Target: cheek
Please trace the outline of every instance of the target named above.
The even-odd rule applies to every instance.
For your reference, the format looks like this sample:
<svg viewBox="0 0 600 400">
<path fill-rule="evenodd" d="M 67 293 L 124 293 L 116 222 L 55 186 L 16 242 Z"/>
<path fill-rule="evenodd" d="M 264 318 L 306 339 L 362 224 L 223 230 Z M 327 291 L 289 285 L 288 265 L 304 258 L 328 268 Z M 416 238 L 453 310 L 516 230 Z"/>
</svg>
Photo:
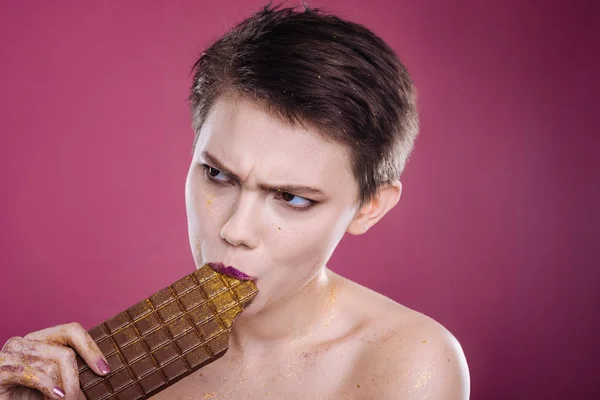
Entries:
<svg viewBox="0 0 600 400">
<path fill-rule="evenodd" d="M 318 214 L 312 215 L 305 220 L 293 225 L 289 225 L 284 222 L 279 226 L 272 226 L 270 238 L 271 248 L 270 252 L 274 261 L 285 265 L 303 267 L 304 270 L 311 270 L 326 262 L 332 250 L 339 239 L 335 227 L 335 221 L 331 219 L 334 213 L 325 210 Z"/>
<path fill-rule="evenodd" d="M 317 272 L 327 261 L 330 251 L 328 251 L 331 246 L 331 233 L 326 226 L 315 230 L 315 225 L 309 223 L 290 226 L 282 222 L 280 231 L 277 226 L 270 226 L 271 233 L 266 242 L 266 252 L 269 258 L 269 266 L 263 279 L 258 281 L 259 289 L 268 295 L 266 302 L 270 303 L 297 291 L 314 277 Z"/>
<path fill-rule="evenodd" d="M 186 206 L 188 225 L 191 240 L 204 239 L 209 232 L 214 232 L 224 208 L 220 198 L 218 192 L 211 188 L 208 182 L 203 182 L 201 177 L 193 173 L 186 183 Z"/>
</svg>

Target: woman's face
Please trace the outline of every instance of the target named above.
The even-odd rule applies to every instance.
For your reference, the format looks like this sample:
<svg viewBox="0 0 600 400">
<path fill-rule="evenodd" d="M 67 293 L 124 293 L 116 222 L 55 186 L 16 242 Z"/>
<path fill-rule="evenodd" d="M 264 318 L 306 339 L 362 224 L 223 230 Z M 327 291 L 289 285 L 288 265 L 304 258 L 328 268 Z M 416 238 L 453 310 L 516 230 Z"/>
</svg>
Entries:
<svg viewBox="0 0 600 400">
<path fill-rule="evenodd" d="M 259 294 L 245 314 L 258 312 L 292 295 L 305 285 L 323 268 L 357 212 L 358 186 L 350 170 L 348 154 L 342 145 L 325 142 L 313 131 L 289 127 L 265 112 L 255 104 L 231 95 L 222 97 L 214 105 L 201 130 L 186 181 L 186 203 L 190 244 L 197 267 L 210 262 L 219 262 L 237 269 L 257 279 Z"/>
</svg>

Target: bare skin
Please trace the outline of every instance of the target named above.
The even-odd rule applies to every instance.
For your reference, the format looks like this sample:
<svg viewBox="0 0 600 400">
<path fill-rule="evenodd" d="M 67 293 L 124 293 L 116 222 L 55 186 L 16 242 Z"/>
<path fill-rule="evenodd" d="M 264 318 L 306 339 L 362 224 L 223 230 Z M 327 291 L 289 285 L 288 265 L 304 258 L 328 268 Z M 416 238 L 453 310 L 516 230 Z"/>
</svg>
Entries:
<svg viewBox="0 0 600 400">
<path fill-rule="evenodd" d="M 398 399 L 467 399 L 469 395 L 469 376 L 465 357 L 456 339 L 442 326 L 429 318 L 330 271 L 325 265 L 344 234 L 361 235 L 374 225 L 399 201 L 402 187 L 399 181 L 380 188 L 373 201 L 358 208 L 358 187 L 349 165 L 348 151 L 342 145 L 324 140 L 315 129 L 287 126 L 257 105 L 231 95 L 224 95 L 213 107 L 201 131 L 187 177 L 185 194 L 190 244 L 197 267 L 209 262 L 222 262 L 256 278 L 259 294 L 234 324 L 228 352 L 220 359 L 187 377 L 154 397 L 158 399 L 249 398 L 272 399 L 352 399 L 357 398 Z M 63 385 L 68 398 L 77 399 L 76 378 L 70 354 L 64 352 L 45 359 L 45 368 L 37 368 L 39 359 L 28 357 L 34 351 L 11 346 L 0 354 L 0 400 L 25 397 L 11 397 L 20 385 L 44 389 L 46 396 L 57 398 L 52 385 Z M 79 326 L 65 326 L 58 347 L 70 346 L 87 353 L 86 362 L 95 364 L 102 356 L 95 346 L 82 344 L 90 340 Z M 39 343 L 56 343 L 56 332 L 32 334 Z M 20 367 L 33 374 L 37 379 L 24 380 Z M 297 186 L 310 187 L 318 191 L 302 190 Z"/>
<path fill-rule="evenodd" d="M 326 274 L 330 280 L 329 293 L 320 307 L 319 317 L 301 333 L 288 341 L 280 340 L 260 344 L 240 343 L 233 337 L 228 353 L 222 358 L 157 395 L 156 399 L 324 399 L 468 399 L 468 379 L 464 374 L 466 363 L 458 344 L 444 328 L 432 320 L 327 270 Z"/>
</svg>

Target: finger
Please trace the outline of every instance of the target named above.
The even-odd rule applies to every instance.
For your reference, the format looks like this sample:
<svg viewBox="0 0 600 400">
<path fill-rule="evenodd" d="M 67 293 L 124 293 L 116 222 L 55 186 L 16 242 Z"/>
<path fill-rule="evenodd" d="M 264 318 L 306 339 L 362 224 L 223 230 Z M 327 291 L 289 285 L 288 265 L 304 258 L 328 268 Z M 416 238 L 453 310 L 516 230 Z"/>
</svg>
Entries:
<svg viewBox="0 0 600 400">
<path fill-rule="evenodd" d="M 63 389 L 46 374 L 25 364 L 19 355 L 2 352 L 0 354 L 0 386 L 10 387 L 20 385 L 38 390 L 46 396 L 53 399 L 61 399 L 65 397 L 65 393 Z"/>
<path fill-rule="evenodd" d="M 102 376 L 107 374 L 110 370 L 107 360 L 97 345 L 87 331 L 78 323 L 74 322 L 69 324 L 61 325 L 45 329 L 25 335 L 25 338 L 32 340 L 53 343 L 72 347 L 83 359 L 95 373 Z"/>
<path fill-rule="evenodd" d="M 11 399 L 27 400 L 42 400 L 49 399 L 49 397 L 45 396 L 39 391 L 36 389 L 30 388 L 23 386 L 19 386 L 16 388 L 10 390 L 12 395 Z"/>
<path fill-rule="evenodd" d="M 16 337 L 9 340 L 3 350 L 7 352 L 20 355 L 23 363 L 31 367 L 35 367 L 39 370 L 57 381 L 61 387 L 65 392 L 67 399 L 77 399 L 79 388 L 79 376 L 75 353 L 71 348 L 55 344 L 35 341 L 30 339 Z M 59 376 L 57 380 L 55 374 Z"/>
<path fill-rule="evenodd" d="M 32 348 L 32 344 L 24 344 L 24 342 L 28 342 L 30 340 L 19 337 L 13 337 L 6 342 L 2 350 L 3 352 L 17 355 L 20 359 L 22 363 L 28 366 L 41 371 L 52 378 L 55 382 L 60 383 L 60 373 L 58 365 L 54 362 L 48 362 L 44 354 L 42 356 L 30 354 L 29 352 Z M 34 342 L 32 343 L 39 344 L 38 342 Z"/>
</svg>

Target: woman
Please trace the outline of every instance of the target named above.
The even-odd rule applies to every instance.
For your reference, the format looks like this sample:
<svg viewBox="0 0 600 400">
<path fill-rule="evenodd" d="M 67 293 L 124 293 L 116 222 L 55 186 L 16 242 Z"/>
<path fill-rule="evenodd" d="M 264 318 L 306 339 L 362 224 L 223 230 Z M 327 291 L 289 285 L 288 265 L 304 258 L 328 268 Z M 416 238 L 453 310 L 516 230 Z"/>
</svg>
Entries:
<svg viewBox="0 0 600 400">
<path fill-rule="evenodd" d="M 395 399 L 403 398 L 466 399 L 469 395 L 469 377 L 465 357 L 456 339 L 437 322 L 332 272 L 325 266 L 344 234 L 361 235 L 379 221 L 400 199 L 402 187 L 399 179 L 419 132 L 415 89 L 405 67 L 382 40 L 362 26 L 307 8 L 303 12 L 268 6 L 231 30 L 206 50 L 195 64 L 191 94 L 192 120 L 196 136 L 185 191 L 190 243 L 197 268 L 211 261 L 230 265 L 255 279 L 260 293 L 232 328 L 229 351 L 221 358 L 157 394 L 154 398 L 310 398 L 345 399 L 362 398 Z M 80 397 L 75 352 L 100 376 L 110 371 L 106 359 L 82 327 L 75 323 L 53 327 L 8 340 L 0 354 L 0 400 L 38 396 L 73 399 Z"/>
</svg>

